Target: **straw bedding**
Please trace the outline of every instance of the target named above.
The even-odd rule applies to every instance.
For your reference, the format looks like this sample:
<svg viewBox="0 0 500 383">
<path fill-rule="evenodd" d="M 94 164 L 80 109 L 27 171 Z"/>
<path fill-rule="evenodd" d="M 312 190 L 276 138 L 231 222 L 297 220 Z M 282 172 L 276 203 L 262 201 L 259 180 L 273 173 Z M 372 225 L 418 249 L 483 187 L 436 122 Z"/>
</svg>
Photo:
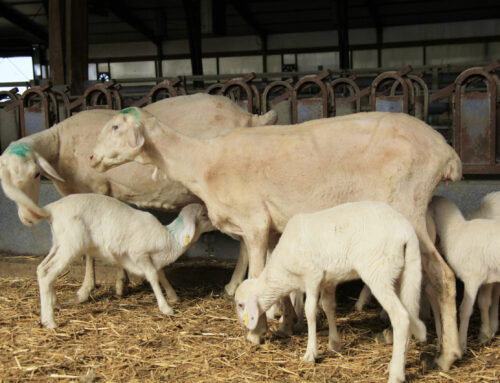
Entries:
<svg viewBox="0 0 500 383">
<path fill-rule="evenodd" d="M 320 359 L 314 366 L 300 360 L 306 348 L 306 331 L 283 339 L 276 334 L 278 322 L 270 322 L 270 331 L 261 345 L 251 345 L 245 341 L 245 332 L 236 321 L 232 304 L 223 297 L 223 287 L 230 277 L 231 269 L 218 266 L 191 265 L 179 263 L 168 274 L 182 301 L 174 305 L 175 315 L 171 317 L 160 315 L 153 293 L 147 284 L 133 283 L 125 297 L 115 297 L 111 283 L 102 283 L 94 292 L 90 303 L 78 304 L 73 302 L 74 295 L 80 284 L 68 276 L 59 277 L 55 286 L 61 308 L 55 313 L 59 329 L 50 330 L 39 327 L 39 296 L 36 278 L 0 279 L 0 382 L 30 381 L 91 382 L 149 382 L 164 381 L 187 382 L 243 382 L 247 381 L 314 382 L 383 382 L 387 380 L 387 369 L 393 347 L 377 341 L 373 336 L 387 326 L 378 316 L 378 310 L 374 304 L 364 313 L 354 313 L 352 299 L 359 291 L 360 286 L 355 284 L 346 285 L 338 290 L 338 324 L 344 346 L 342 353 L 327 352 L 327 325 L 324 315 L 318 315 Z M 476 312 L 471 321 L 469 335 L 469 349 L 466 355 L 447 372 L 440 372 L 431 365 L 435 352 L 435 334 L 428 324 L 430 344 L 419 345 L 412 340 L 409 349 L 406 371 L 407 382 L 500 382 L 500 335 L 487 345 L 478 345 L 477 338 L 479 319 Z"/>
</svg>

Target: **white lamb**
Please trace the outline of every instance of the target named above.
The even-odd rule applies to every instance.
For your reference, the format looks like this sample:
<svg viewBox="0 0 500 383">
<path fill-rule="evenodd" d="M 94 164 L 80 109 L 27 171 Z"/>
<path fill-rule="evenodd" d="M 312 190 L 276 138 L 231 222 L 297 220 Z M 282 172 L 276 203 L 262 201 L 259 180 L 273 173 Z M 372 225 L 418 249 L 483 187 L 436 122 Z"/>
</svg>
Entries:
<svg viewBox="0 0 500 383">
<path fill-rule="evenodd" d="M 36 206 L 39 218 L 48 220 L 51 226 L 53 241 L 49 254 L 39 265 L 37 269 L 41 303 L 41 324 L 51 329 L 57 327 L 54 318 L 53 307 L 56 300 L 53 284 L 56 277 L 75 259 L 83 254 L 99 255 L 107 263 L 118 265 L 130 272 L 147 279 L 152 286 L 160 311 L 165 314 L 174 314 L 162 293 L 160 282 L 169 297 L 175 296 L 175 292 L 161 271 L 163 267 L 173 262 L 181 255 L 197 240 L 202 233 L 215 229 L 208 218 L 206 208 L 199 204 L 190 204 L 183 208 L 177 218 L 169 225 L 165 227 L 150 213 L 137 210 L 111 197 L 95 194 L 72 194 L 41 208 L 33 204 L 23 207 L 30 209 Z M 27 199 L 24 203 L 29 204 L 31 200 Z"/>
<path fill-rule="evenodd" d="M 318 355 L 316 335 L 316 315 L 319 293 L 322 292 L 322 306 L 327 316 L 329 327 L 329 350 L 339 349 L 339 339 L 335 322 L 335 290 L 338 283 L 360 278 L 367 284 L 388 314 L 394 329 L 394 344 L 392 358 L 389 369 L 389 382 L 403 382 L 405 377 L 404 368 L 410 328 L 412 333 L 421 341 L 426 341 L 426 327 L 418 318 L 421 283 L 421 258 L 418 239 L 411 223 L 395 209 L 382 202 L 352 202 L 311 214 L 299 214 L 290 219 L 276 247 L 259 278 L 245 280 L 238 288 L 235 295 L 236 310 L 239 320 L 249 329 L 259 333 L 266 332 L 265 312 L 280 298 L 297 289 L 306 293 L 305 309 L 308 328 L 308 342 L 304 360 L 314 362 Z M 395 290 L 395 283 L 399 280 L 401 286 L 399 298 Z"/>
<path fill-rule="evenodd" d="M 464 283 L 464 295 L 460 308 L 459 342 L 463 352 L 466 350 L 468 325 L 478 290 L 482 290 L 478 301 L 481 311 L 482 322 L 479 337 L 480 341 L 485 341 L 493 337 L 498 325 L 498 312 L 494 313 L 495 309 L 489 310 L 492 299 L 493 291 L 493 284 L 497 284 L 495 294 L 498 294 L 498 287 L 500 280 L 500 221 L 489 219 L 476 219 L 466 220 L 455 203 L 443 197 L 435 196 L 429 206 L 429 210 L 436 224 L 437 234 L 440 240 L 440 247 L 448 263 L 455 273 Z M 498 301 L 498 295 L 493 297 Z M 478 214 L 482 214 L 480 208 Z"/>
</svg>

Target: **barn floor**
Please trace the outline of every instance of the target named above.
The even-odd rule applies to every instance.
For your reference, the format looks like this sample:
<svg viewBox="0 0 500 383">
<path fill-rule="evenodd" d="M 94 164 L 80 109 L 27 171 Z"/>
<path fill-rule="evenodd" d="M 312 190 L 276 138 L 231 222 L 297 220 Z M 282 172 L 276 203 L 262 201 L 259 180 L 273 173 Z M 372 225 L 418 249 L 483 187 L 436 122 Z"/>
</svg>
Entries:
<svg viewBox="0 0 500 383">
<path fill-rule="evenodd" d="M 137 282 L 132 283 L 126 296 L 121 298 L 115 296 L 111 282 L 101 283 L 88 303 L 74 304 L 73 297 L 80 284 L 68 274 L 58 279 L 55 285 L 61 307 L 56 313 L 56 321 L 60 327 L 54 331 L 39 327 L 39 297 L 36 277 L 0 278 L 0 382 L 32 381 L 85 382 L 149 382 L 164 381 L 187 382 L 243 381 L 330 382 L 383 382 L 387 380 L 387 369 L 393 347 L 374 340 L 374 335 L 387 326 L 378 316 L 376 305 L 369 306 L 366 313 L 353 313 L 353 297 L 359 292 L 360 284 L 347 284 L 339 288 L 338 323 L 345 349 L 339 354 L 327 352 L 327 328 L 324 316 L 319 316 L 319 335 L 320 359 L 314 366 L 300 360 L 306 348 L 306 332 L 287 338 L 280 338 L 275 332 L 278 326 L 277 321 L 272 322 L 264 343 L 258 346 L 245 342 L 245 332 L 236 321 L 232 304 L 222 296 L 224 283 L 229 280 L 231 269 L 217 265 L 194 265 L 180 263 L 169 270 L 168 275 L 182 301 L 174 305 L 175 315 L 171 317 L 161 315 L 150 287 Z M 434 344 L 420 345 L 411 341 L 405 374 L 408 382 L 500 382 L 500 334 L 488 345 L 479 345 L 476 339 L 479 325 L 477 312 L 471 320 L 468 353 L 447 372 L 441 372 L 431 365 L 436 352 Z M 435 333 L 430 328 L 428 340 L 435 343 Z"/>
</svg>

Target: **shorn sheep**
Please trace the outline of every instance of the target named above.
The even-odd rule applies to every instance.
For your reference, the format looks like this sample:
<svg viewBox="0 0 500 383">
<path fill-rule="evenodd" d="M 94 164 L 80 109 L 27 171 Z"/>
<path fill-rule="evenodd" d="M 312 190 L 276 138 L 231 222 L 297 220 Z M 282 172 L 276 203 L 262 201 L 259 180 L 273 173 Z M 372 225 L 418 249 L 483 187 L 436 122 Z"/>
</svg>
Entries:
<svg viewBox="0 0 500 383">
<path fill-rule="evenodd" d="M 461 163 L 457 154 L 445 141 L 442 136 L 422 121 L 402 113 L 362 113 L 310 121 L 299 124 L 234 130 L 227 134 L 203 140 L 181 134 L 143 110 L 136 110 L 137 113 L 118 114 L 102 129 L 94 149 L 91 164 L 95 169 L 103 171 L 130 161 L 158 166 L 160 176 L 164 174 L 181 183 L 205 203 L 212 223 L 222 232 L 242 238 L 248 251 L 249 275 L 254 278 L 264 269 L 270 238 L 283 230 L 289 219 L 296 214 L 315 212 L 348 202 L 372 200 L 388 203 L 404 215 L 414 226 L 420 241 L 423 268 L 437 291 L 443 322 L 442 351 L 436 363 L 445 371 L 461 354 L 458 339 L 455 298 L 455 279 L 453 273 L 438 253 L 427 232 L 425 217 L 428 204 L 438 184 L 443 181 L 461 179 Z M 256 342 L 260 339 L 250 332 L 249 341 Z"/>
<path fill-rule="evenodd" d="M 478 302 L 481 309 L 481 319 L 480 340 L 485 341 L 492 338 L 494 329 L 490 324 L 489 304 L 492 295 L 493 285 L 500 283 L 500 221 L 488 219 L 478 219 L 466 220 L 454 202 L 443 197 L 435 196 L 429 206 L 429 210 L 436 224 L 436 228 L 443 254 L 458 278 L 464 282 L 464 296 L 459 311 L 460 316 L 459 335 L 459 340 L 462 352 L 466 351 L 468 326 L 474 303 L 479 289 L 484 285 L 482 295 Z M 494 320 L 493 326 L 497 326 Z"/>
<path fill-rule="evenodd" d="M 329 328 L 329 350 L 339 349 L 339 339 L 335 322 L 335 290 L 338 283 L 360 278 L 366 283 L 387 312 L 394 329 L 394 342 L 392 358 L 389 369 L 389 382 L 403 382 L 405 377 L 404 368 L 410 329 L 419 341 L 425 341 L 426 335 L 425 325 L 418 318 L 421 283 L 421 257 L 418 238 L 412 225 L 403 215 L 385 203 L 379 202 L 352 202 L 311 214 L 299 214 L 290 219 L 277 245 L 263 271 L 258 278 L 245 280 L 238 288 L 235 295 L 237 316 L 241 323 L 249 329 L 261 333 L 266 329 L 263 313 L 279 299 L 297 288 L 306 293 L 305 309 L 308 328 L 308 344 L 303 360 L 313 362 L 318 355 L 316 335 L 316 315 L 319 293 L 322 292 L 322 305 L 327 317 Z M 398 280 L 400 284 L 399 298 L 395 290 L 395 284 Z"/>
<path fill-rule="evenodd" d="M 199 204 L 190 204 L 183 208 L 177 218 L 166 228 L 150 213 L 137 210 L 111 197 L 95 194 L 73 194 L 65 197 L 44 207 L 29 205 L 31 200 L 27 199 L 24 208 L 29 209 L 38 208 L 32 216 L 38 215 L 39 221 L 47 219 L 50 224 L 53 238 L 53 243 L 48 255 L 39 265 L 37 269 L 41 303 L 41 324 L 51 329 L 57 327 L 54 317 L 53 309 L 56 299 L 53 284 L 55 279 L 75 258 L 84 254 L 98 256 L 108 263 L 119 266 L 136 275 L 146 278 L 151 285 L 157 300 L 160 311 L 165 314 L 174 314 L 162 293 L 160 282 L 169 297 L 175 297 L 175 293 L 162 271 L 163 267 L 173 262 L 189 248 L 199 237 L 202 233 L 215 229 L 208 218 L 206 208 Z"/>
</svg>

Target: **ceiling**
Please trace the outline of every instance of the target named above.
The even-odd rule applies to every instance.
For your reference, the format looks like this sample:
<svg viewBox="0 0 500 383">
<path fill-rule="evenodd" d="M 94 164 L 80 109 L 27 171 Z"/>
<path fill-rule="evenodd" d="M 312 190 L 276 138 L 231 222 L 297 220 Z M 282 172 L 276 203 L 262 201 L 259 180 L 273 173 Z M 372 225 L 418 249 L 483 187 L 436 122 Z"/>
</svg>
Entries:
<svg viewBox="0 0 500 383">
<path fill-rule="evenodd" d="M 281 33 L 333 30 L 338 28 L 338 13 L 337 1 L 325 0 L 276 0 L 272 1 L 258 0 L 201 0 L 201 12 L 202 36 L 231 36 L 255 34 L 262 36 Z M 143 0 L 139 1 L 127 0 L 88 0 L 88 23 L 89 43 L 109 43 L 151 40 L 155 42 L 188 38 L 186 11 L 190 12 L 192 0 Z M 451 1 L 429 0 L 341 0 L 346 6 L 345 12 L 347 16 L 342 18 L 350 29 L 371 27 L 380 28 L 389 26 L 449 22 L 500 18 L 500 0 L 457 0 Z M 48 7 L 51 0 L 34 1 L 28 0 L 0 0 L 0 55 L 6 56 L 31 51 L 33 44 L 47 44 L 48 36 Z"/>
</svg>

